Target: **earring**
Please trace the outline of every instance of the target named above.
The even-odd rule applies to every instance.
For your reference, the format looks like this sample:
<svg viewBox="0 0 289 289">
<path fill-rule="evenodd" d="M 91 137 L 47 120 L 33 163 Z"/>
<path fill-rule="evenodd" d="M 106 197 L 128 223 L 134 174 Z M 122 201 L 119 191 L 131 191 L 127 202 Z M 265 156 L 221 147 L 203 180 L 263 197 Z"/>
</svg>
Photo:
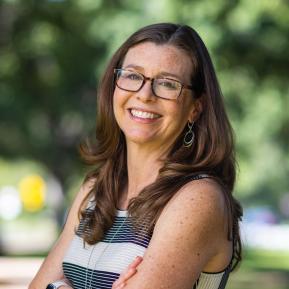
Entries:
<svg viewBox="0 0 289 289">
<path fill-rule="evenodd" d="M 184 148 L 185 147 L 191 147 L 194 141 L 195 135 L 194 131 L 192 130 L 193 128 L 194 122 L 190 123 L 189 121 L 188 124 L 188 130 L 185 135 L 183 141 Z"/>
</svg>

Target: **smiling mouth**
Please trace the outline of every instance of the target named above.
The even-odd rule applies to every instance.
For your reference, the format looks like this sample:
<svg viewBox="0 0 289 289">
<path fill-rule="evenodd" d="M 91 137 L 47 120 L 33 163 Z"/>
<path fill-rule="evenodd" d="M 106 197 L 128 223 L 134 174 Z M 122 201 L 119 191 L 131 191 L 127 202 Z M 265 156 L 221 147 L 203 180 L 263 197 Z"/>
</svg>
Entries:
<svg viewBox="0 0 289 289">
<path fill-rule="evenodd" d="M 133 117 L 135 117 L 143 119 L 156 119 L 161 117 L 161 115 L 155 113 L 143 111 L 135 109 L 129 109 L 130 112 Z"/>
</svg>

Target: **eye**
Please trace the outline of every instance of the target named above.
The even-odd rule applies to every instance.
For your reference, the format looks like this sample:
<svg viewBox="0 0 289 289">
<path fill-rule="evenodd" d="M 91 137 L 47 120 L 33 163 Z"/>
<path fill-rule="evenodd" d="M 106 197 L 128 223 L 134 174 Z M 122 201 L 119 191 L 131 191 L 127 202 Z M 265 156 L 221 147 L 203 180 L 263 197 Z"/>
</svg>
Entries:
<svg viewBox="0 0 289 289">
<path fill-rule="evenodd" d="M 129 80 L 142 80 L 142 76 L 138 73 L 130 71 L 124 71 L 121 73 L 121 77 L 126 79 Z"/>
<path fill-rule="evenodd" d="M 172 90 L 176 90 L 179 89 L 179 83 L 175 81 L 166 79 L 158 79 L 158 80 L 157 84 L 162 87 L 166 89 Z"/>
</svg>

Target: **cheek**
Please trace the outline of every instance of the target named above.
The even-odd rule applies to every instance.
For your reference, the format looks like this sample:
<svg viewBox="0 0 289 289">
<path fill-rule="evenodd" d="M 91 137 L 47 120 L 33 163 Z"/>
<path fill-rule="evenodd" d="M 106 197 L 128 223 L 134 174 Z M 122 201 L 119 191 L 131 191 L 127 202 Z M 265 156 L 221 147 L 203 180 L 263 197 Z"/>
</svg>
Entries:
<svg viewBox="0 0 289 289">
<path fill-rule="evenodd" d="M 127 100 L 129 96 L 129 94 L 125 91 L 121 90 L 116 87 L 114 92 L 113 99 L 113 105 L 117 107 L 117 106 L 121 106 L 121 105 L 125 104 L 125 103 Z"/>
<path fill-rule="evenodd" d="M 166 112 L 169 117 L 166 118 L 165 126 L 167 130 L 173 137 L 175 137 L 180 134 L 186 124 L 185 113 L 184 108 L 181 106 L 176 106 L 168 108 L 167 108 Z"/>
<path fill-rule="evenodd" d="M 190 114 L 192 107 L 191 103 L 189 101 L 185 101 L 185 102 L 179 104 L 178 106 L 172 107 L 171 106 L 170 111 L 167 112 L 170 114 L 170 118 L 169 121 L 173 123 L 173 127 L 180 133 L 182 132 L 190 118 Z"/>
<path fill-rule="evenodd" d="M 113 97 L 113 111 L 115 119 L 119 126 L 123 120 L 125 116 L 126 111 L 125 110 L 126 103 L 128 99 L 127 93 L 126 93 L 123 91 L 119 91 L 119 89 L 115 89 Z"/>
<path fill-rule="evenodd" d="M 122 98 L 121 93 L 118 92 L 117 89 L 115 89 L 113 97 L 113 109 L 115 113 L 118 110 L 122 104 L 123 100 L 123 96 Z"/>
<path fill-rule="evenodd" d="M 183 103 L 176 103 L 171 105 L 167 107 L 167 112 L 170 117 L 176 121 L 180 121 L 185 118 L 187 118 L 189 109 L 190 107 L 189 103 L 185 102 L 181 102 Z"/>
</svg>

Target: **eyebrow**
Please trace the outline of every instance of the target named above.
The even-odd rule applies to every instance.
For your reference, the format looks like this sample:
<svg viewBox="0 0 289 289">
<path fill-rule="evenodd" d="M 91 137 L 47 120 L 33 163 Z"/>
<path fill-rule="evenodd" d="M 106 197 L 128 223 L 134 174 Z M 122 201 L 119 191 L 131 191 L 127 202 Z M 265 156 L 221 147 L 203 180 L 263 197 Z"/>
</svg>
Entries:
<svg viewBox="0 0 289 289">
<path fill-rule="evenodd" d="M 175 78 L 179 80 L 181 80 L 181 77 L 175 74 L 163 71 L 157 74 L 159 75 L 156 76 L 162 76 L 166 77 L 166 76 Z M 130 64 L 126 66 L 125 65 L 124 69 L 131 68 L 133 68 L 139 70 L 144 71 L 144 68 L 141 66 L 136 65 L 132 64 Z"/>
</svg>

